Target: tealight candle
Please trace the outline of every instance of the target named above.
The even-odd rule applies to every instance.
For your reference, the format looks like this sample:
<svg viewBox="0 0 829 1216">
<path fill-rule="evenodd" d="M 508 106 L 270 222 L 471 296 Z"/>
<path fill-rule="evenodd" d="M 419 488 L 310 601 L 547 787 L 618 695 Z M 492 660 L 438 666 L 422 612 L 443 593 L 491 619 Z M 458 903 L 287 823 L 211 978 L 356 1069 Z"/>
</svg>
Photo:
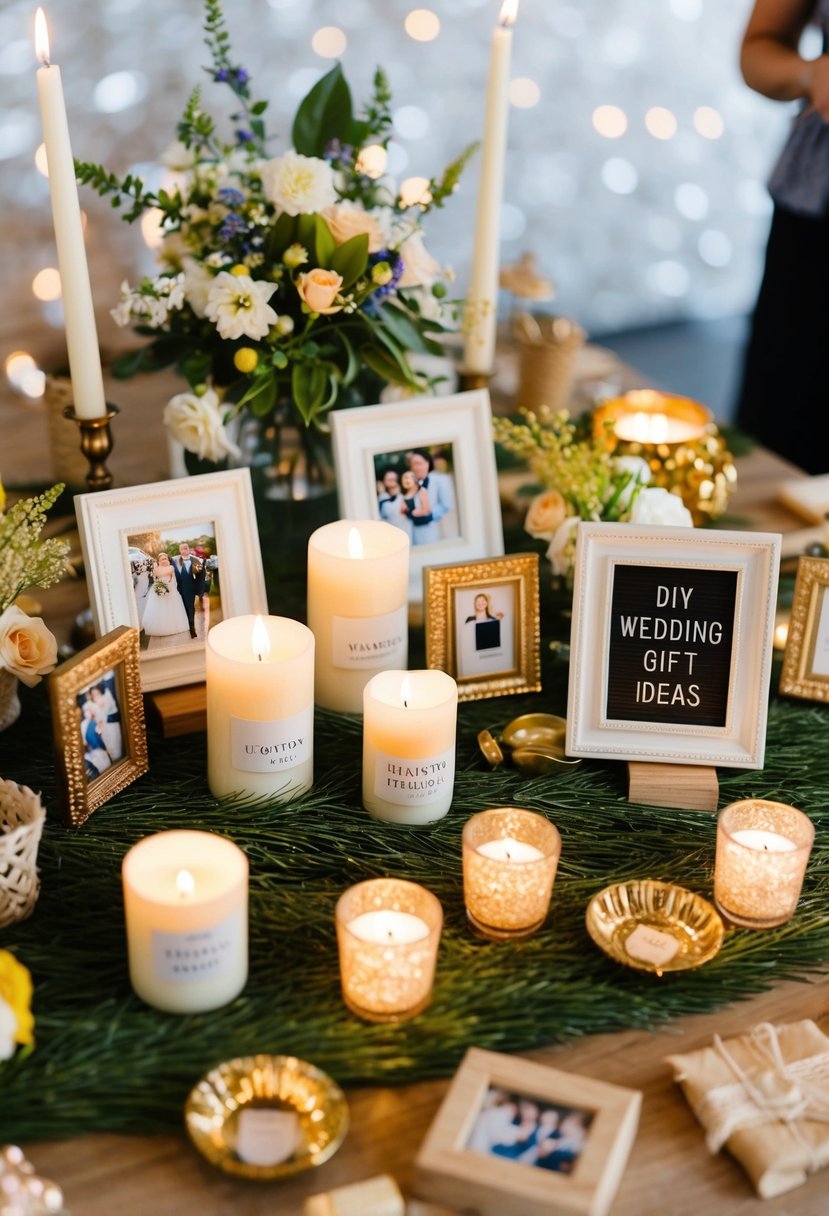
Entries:
<svg viewBox="0 0 829 1216">
<path fill-rule="evenodd" d="M 318 705 L 342 712 L 361 713 L 363 687 L 376 672 L 391 667 L 406 667 L 408 652 L 408 614 L 409 538 L 402 530 L 382 521 L 340 521 L 320 527 L 310 538 L 308 548 L 308 624 L 316 637 L 316 665 L 315 694 Z"/>
<path fill-rule="evenodd" d="M 144 838 L 131 848 L 123 860 L 122 871 L 130 976 L 134 991 L 147 1003 L 163 1011 L 177 1013 L 206 1012 L 231 1002 L 246 985 L 248 963 L 247 934 L 248 861 L 245 855 L 232 841 L 214 834 L 197 831 L 168 831 Z"/>
<path fill-rule="evenodd" d="M 472 926 L 480 935 L 497 940 L 509 940 L 529 936 L 542 925 L 548 911 L 561 848 L 561 840 L 557 828 L 541 815 L 514 806 L 480 812 L 465 823 L 462 836 L 464 896 L 468 918 Z"/>
<path fill-rule="evenodd" d="M 307 626 L 288 618 L 250 615 L 231 618 L 214 626 L 207 635 L 206 653 L 208 780 L 211 791 L 217 798 L 239 793 L 284 800 L 310 788 L 313 782 L 313 712 L 314 638 Z"/>
<path fill-rule="evenodd" d="M 795 808 L 772 801 L 750 799 L 731 804 L 721 811 L 718 825 L 714 888 L 714 899 L 721 912 L 734 924 L 751 928 L 767 928 L 782 924 L 791 918 L 795 911 L 814 837 L 814 826 L 807 816 Z"/>
<path fill-rule="evenodd" d="M 372 816 L 390 822 L 421 825 L 443 818 L 451 804 L 454 784 L 457 707 L 457 686 L 452 677 L 439 670 L 387 671 L 374 676 L 364 690 L 363 768 L 363 805 Z"/>
<path fill-rule="evenodd" d="M 631 390 L 619 397 L 606 400 L 595 411 L 593 417 L 594 434 L 601 436 L 610 428 L 613 437 L 623 444 L 641 445 L 645 449 L 668 445 L 692 443 L 702 438 L 711 419 L 710 411 L 698 402 L 682 396 L 648 389 Z"/>
<path fill-rule="evenodd" d="M 343 999 L 349 1010 L 366 1020 L 377 1022 L 398 1021 L 413 1017 L 424 1009 L 430 1001 L 443 916 L 439 900 L 423 887 L 404 880 L 383 878 L 363 882 L 346 890 L 336 905 L 336 921 Z"/>
</svg>

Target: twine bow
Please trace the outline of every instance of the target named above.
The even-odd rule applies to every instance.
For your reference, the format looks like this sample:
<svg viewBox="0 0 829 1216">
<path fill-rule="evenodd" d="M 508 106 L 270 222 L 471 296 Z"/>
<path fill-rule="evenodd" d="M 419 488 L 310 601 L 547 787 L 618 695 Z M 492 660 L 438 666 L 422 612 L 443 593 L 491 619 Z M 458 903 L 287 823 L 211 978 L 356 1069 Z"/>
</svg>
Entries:
<svg viewBox="0 0 829 1216">
<path fill-rule="evenodd" d="M 744 1069 L 734 1058 L 718 1035 L 714 1035 L 714 1048 L 736 1078 L 736 1082 L 720 1086 L 708 1092 L 702 1100 L 699 1117 L 706 1129 L 706 1144 L 712 1153 L 717 1152 L 735 1131 L 775 1122 L 785 1122 L 809 1160 L 808 1168 L 810 1173 L 820 1167 L 815 1152 L 798 1125 L 800 1119 L 829 1123 L 829 1051 L 788 1063 L 783 1058 L 776 1027 L 766 1022 L 757 1026 L 747 1037 L 747 1044 L 759 1063 L 755 1069 Z"/>
</svg>

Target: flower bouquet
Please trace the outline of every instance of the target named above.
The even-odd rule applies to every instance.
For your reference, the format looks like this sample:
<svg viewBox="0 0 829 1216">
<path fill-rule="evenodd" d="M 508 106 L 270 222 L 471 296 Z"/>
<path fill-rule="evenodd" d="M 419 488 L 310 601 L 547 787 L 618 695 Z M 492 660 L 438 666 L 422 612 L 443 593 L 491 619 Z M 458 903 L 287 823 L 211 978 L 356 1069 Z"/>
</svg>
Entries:
<svg viewBox="0 0 829 1216">
<path fill-rule="evenodd" d="M 167 404 L 164 421 L 184 446 L 191 471 L 239 456 L 232 420 L 251 416 L 273 431 L 286 421 L 324 430 L 329 409 L 374 402 L 389 382 L 413 392 L 429 391 L 433 382 L 413 367 L 410 354 L 442 354 L 437 337 L 456 322 L 456 307 L 447 300 L 447 276 L 423 244 L 422 218 L 452 195 L 472 146 L 412 197 L 402 197 L 385 171 L 391 124 L 389 81 L 378 68 L 370 101 L 361 115 L 354 114 L 350 92 L 339 64 L 318 81 L 300 105 L 292 127 L 292 148 L 274 157 L 264 121 L 267 101 L 253 100 L 248 72 L 233 60 L 220 0 L 205 0 L 205 28 L 212 80 L 229 88 L 234 100 L 232 142 L 222 139 L 196 88 L 191 94 L 164 164 L 174 172 L 173 184 L 154 193 L 131 174 L 120 180 L 97 164 L 76 163 L 77 177 L 119 206 L 127 203 L 124 218 L 131 223 L 149 209 L 157 209 L 162 233 L 159 274 L 132 287 L 125 281 L 114 317 L 151 341 L 116 364 L 117 375 L 174 365 L 190 386 Z"/>
</svg>

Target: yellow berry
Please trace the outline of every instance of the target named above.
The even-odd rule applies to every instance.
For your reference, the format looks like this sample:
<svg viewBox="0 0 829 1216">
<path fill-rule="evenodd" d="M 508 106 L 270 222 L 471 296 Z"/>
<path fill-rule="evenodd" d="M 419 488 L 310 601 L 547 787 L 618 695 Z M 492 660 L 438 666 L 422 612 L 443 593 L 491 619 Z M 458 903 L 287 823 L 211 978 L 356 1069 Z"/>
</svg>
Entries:
<svg viewBox="0 0 829 1216">
<path fill-rule="evenodd" d="M 238 263 L 231 267 L 230 273 L 235 276 L 245 276 L 249 275 L 249 267 L 242 263 Z"/>
<path fill-rule="evenodd" d="M 234 355 L 234 364 L 237 370 L 243 374 L 248 374 L 254 371 L 258 364 L 259 360 L 258 354 L 254 349 L 247 347 L 243 347 L 236 351 Z"/>
</svg>

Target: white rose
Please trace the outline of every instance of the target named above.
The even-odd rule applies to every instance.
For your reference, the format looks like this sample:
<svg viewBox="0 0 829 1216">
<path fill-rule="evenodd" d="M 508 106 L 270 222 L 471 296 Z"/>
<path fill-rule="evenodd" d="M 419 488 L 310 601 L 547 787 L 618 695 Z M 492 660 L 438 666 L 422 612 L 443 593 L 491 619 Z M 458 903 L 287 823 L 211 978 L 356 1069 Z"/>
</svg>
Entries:
<svg viewBox="0 0 829 1216">
<path fill-rule="evenodd" d="M 190 256 L 184 256 L 181 261 L 184 274 L 184 293 L 186 299 L 196 316 L 201 319 L 205 318 L 209 294 L 216 277 L 205 267 L 203 263 Z"/>
<path fill-rule="evenodd" d="M 580 516 L 568 516 L 557 528 L 547 550 L 547 558 L 551 563 L 554 574 L 558 576 L 567 576 L 574 565 L 576 540 L 576 530 L 580 521 Z"/>
<path fill-rule="evenodd" d="M 201 459 L 218 463 L 229 455 L 240 456 L 240 450 L 229 437 L 223 422 L 219 399 L 215 391 L 211 389 L 199 397 L 192 393 L 179 394 L 170 400 L 164 410 L 163 419 L 174 439 L 181 443 L 185 449 L 195 454 Z"/>
<path fill-rule="evenodd" d="M 194 149 L 186 147 L 181 141 L 174 140 L 166 149 L 159 158 L 162 164 L 173 173 L 183 173 L 195 166 L 197 159 L 197 155 Z"/>
<path fill-rule="evenodd" d="M 247 275 L 236 275 L 222 270 L 213 280 L 208 295 L 205 311 L 207 317 L 214 322 L 221 337 L 227 340 L 236 340 L 244 336 L 256 340 L 266 337 L 271 326 L 278 322 L 278 315 L 270 306 L 268 302 L 277 289 L 277 284 L 254 279 Z"/>
<path fill-rule="evenodd" d="M 371 253 L 377 252 L 385 247 L 387 237 L 380 223 L 374 214 L 368 212 L 359 204 L 347 202 L 326 208 L 322 214 L 330 229 L 335 242 L 339 245 L 356 236 L 364 234 L 369 237 L 368 248 Z"/>
<path fill-rule="evenodd" d="M 0 1061 L 7 1060 L 13 1056 L 17 1047 L 16 1039 L 18 1027 L 17 1017 L 14 1011 L 6 1001 L 0 997 Z"/>
<path fill-rule="evenodd" d="M 39 617 L 31 618 L 15 605 L 10 605 L 0 617 L 0 668 L 5 668 L 31 688 L 38 683 L 42 677 L 53 669 L 57 662 L 57 645 L 55 637 Z"/>
<path fill-rule="evenodd" d="M 332 167 L 321 159 L 303 156 L 292 150 L 265 163 L 260 170 L 265 195 L 280 211 L 292 216 L 320 212 L 336 203 L 337 198 Z"/>
<path fill-rule="evenodd" d="M 629 504 L 636 488 L 647 485 L 651 479 L 651 471 L 647 461 L 638 456 L 626 455 L 612 458 L 612 466 L 615 474 L 628 476 L 629 480 L 618 496 L 617 503 L 620 509 L 626 508 Z"/>
<path fill-rule="evenodd" d="M 693 527 L 693 520 L 691 514 L 679 496 L 662 488 L 646 487 L 640 491 L 634 502 L 631 513 L 631 522 L 640 525 L 665 525 L 685 527 Z"/>
<path fill-rule="evenodd" d="M 432 287 L 440 273 L 440 265 L 425 248 L 422 237 L 419 232 L 415 232 L 405 240 L 398 250 L 405 266 L 398 284 L 399 288 L 420 287 Z"/>
</svg>

